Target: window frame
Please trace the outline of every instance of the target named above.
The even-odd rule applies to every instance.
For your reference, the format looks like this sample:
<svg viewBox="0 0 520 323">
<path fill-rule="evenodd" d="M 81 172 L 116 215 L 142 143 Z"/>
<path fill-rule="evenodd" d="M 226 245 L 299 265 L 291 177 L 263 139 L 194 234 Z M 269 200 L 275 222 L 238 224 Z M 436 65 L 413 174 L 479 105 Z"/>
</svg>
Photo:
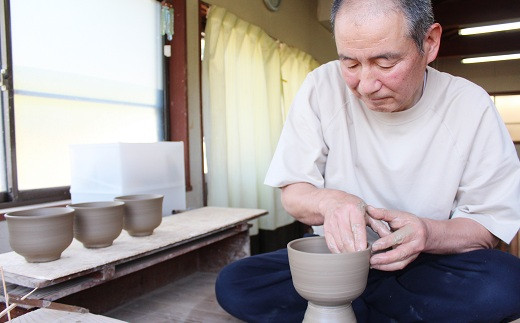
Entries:
<svg viewBox="0 0 520 323">
<path fill-rule="evenodd" d="M 163 128 L 165 136 L 164 141 L 182 141 L 184 145 L 184 155 L 186 191 L 192 191 L 190 176 L 189 153 L 188 118 L 187 77 L 186 19 L 186 1 L 162 0 L 155 1 L 173 6 L 175 14 L 174 26 L 175 34 L 170 42 L 163 36 L 163 45 L 170 45 L 171 51 L 171 56 L 166 58 L 163 54 L 164 72 L 164 119 Z M 5 132 L 3 138 L 5 147 L 7 182 L 7 192 L 0 192 L 0 209 L 66 200 L 70 199 L 70 186 L 54 187 L 20 191 L 18 187 L 14 115 L 14 96 L 13 85 L 12 64 L 12 50 L 10 4 L 10 0 L 5 0 L 3 4 L 3 14 L 0 22 L 2 26 L 2 37 L 5 41 L 5 62 L 8 73 L 4 79 L 7 91 L 1 95 L 6 97 L 3 118 Z M 0 221 L 6 219 L 0 214 Z"/>
<path fill-rule="evenodd" d="M 174 35 L 171 42 L 165 39 L 166 45 L 171 45 L 171 57 L 166 59 L 167 73 L 165 91 L 167 98 L 165 105 L 168 114 L 165 118 L 165 123 L 169 125 L 165 131 L 167 141 L 182 141 L 184 144 L 184 158 L 186 191 L 192 191 L 190 175 L 189 140 L 188 98 L 187 83 L 187 47 L 186 24 L 186 1 L 179 1 L 167 0 L 165 1 L 174 7 Z"/>
</svg>

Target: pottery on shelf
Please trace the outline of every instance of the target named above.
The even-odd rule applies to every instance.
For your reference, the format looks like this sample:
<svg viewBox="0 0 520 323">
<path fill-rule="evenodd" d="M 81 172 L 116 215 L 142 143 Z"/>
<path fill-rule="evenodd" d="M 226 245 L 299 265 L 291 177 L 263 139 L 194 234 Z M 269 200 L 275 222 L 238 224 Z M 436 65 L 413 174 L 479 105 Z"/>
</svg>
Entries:
<svg viewBox="0 0 520 323">
<path fill-rule="evenodd" d="M 294 286 L 297 292 L 308 301 L 308 305 L 303 322 L 356 322 L 356 318 L 350 303 L 363 292 L 366 286 L 369 268 L 369 262 L 371 251 L 370 247 L 362 251 L 343 253 L 331 253 L 328 248 L 324 237 L 308 237 L 290 241 L 287 246 L 291 273 Z"/>
<path fill-rule="evenodd" d="M 70 204 L 69 207 L 75 210 L 74 229 L 74 237 L 79 241 L 87 248 L 101 248 L 111 246 L 113 242 L 120 234 L 123 228 L 124 206 L 124 202 L 116 201 L 105 201 L 103 202 L 93 202 Z"/>
<path fill-rule="evenodd" d="M 114 201 L 120 201 L 124 202 L 124 207 L 125 211 L 124 218 L 124 229 L 132 236 L 147 236 L 152 234 L 155 228 L 156 228 L 162 223 L 162 205 L 164 196 L 159 194 L 137 194 L 135 195 L 129 195 L 116 197 Z"/>
<path fill-rule="evenodd" d="M 8 228 L 10 245 L 13 250 L 25 258 L 27 262 L 49 262 L 60 258 L 63 251 L 71 244 L 73 237 L 73 228 L 74 210 L 66 207 L 51 207 L 49 208 L 43 208 L 10 212 L 5 215 Z"/>
</svg>

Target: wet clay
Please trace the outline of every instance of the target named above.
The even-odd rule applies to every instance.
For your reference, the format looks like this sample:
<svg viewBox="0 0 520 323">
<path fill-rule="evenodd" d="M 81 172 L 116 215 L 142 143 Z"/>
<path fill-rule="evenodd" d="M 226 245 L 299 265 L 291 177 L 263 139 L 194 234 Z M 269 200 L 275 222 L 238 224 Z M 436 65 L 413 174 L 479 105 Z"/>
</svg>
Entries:
<svg viewBox="0 0 520 323">
<path fill-rule="evenodd" d="M 304 298 L 308 300 L 308 305 L 303 322 L 357 322 L 350 303 L 363 292 L 367 282 L 371 249 L 368 248 L 362 251 L 346 253 L 331 253 L 328 248 L 324 237 L 308 237 L 292 241 L 287 245 L 291 273 L 294 286 L 298 293 Z"/>
<path fill-rule="evenodd" d="M 114 201 L 120 201 L 124 202 L 124 207 L 125 211 L 124 218 L 124 224 L 123 228 L 132 236 L 147 236 L 152 234 L 154 229 L 160 225 L 162 221 L 162 205 L 164 196 L 157 194 L 139 194 L 135 195 L 129 195 L 116 197 Z"/>
<path fill-rule="evenodd" d="M 120 234 L 123 228 L 124 206 L 124 202 L 116 201 L 109 201 L 105 202 L 98 202 L 80 203 L 68 205 L 68 207 L 75 210 L 74 229 L 74 237 L 79 241 L 83 243 L 84 247 L 89 248 L 101 248 L 111 246 L 113 242 Z"/>
<path fill-rule="evenodd" d="M 13 250 L 25 258 L 27 262 L 49 262 L 60 258 L 63 251 L 71 244 L 73 237 L 73 228 L 74 210 L 69 208 L 61 207 L 51 207 L 36 209 L 12 212 L 5 214 L 8 228 L 10 245 Z"/>
</svg>

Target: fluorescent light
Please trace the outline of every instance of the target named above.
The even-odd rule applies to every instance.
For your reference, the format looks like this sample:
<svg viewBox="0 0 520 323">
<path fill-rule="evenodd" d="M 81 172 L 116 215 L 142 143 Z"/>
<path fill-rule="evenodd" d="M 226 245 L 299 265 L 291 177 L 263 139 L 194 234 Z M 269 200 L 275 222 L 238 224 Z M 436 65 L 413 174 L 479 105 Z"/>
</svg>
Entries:
<svg viewBox="0 0 520 323">
<path fill-rule="evenodd" d="M 494 32 L 505 31 L 520 29 L 520 22 L 512 22 L 510 23 L 506 23 L 491 25 L 476 27 L 465 28 L 461 29 L 458 31 L 459 35 L 471 35 Z"/>
<path fill-rule="evenodd" d="M 520 59 L 520 53 L 513 53 L 515 54 L 497 55 L 480 57 L 466 58 L 462 59 L 461 63 L 465 64 L 478 63 L 486 62 L 499 61 L 509 60 Z"/>
</svg>

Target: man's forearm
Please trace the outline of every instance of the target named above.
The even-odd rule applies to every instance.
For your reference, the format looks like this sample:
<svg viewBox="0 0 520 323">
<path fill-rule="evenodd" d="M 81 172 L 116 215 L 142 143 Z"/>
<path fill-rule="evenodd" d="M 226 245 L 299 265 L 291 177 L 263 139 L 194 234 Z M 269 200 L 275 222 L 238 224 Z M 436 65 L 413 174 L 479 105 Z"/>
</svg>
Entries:
<svg viewBox="0 0 520 323">
<path fill-rule="evenodd" d="M 282 204 L 288 213 L 295 217 L 299 221 L 309 225 L 322 225 L 324 222 L 324 215 L 334 209 L 342 205 L 347 204 L 358 205 L 362 200 L 358 197 L 342 191 L 324 188 L 318 188 L 308 183 L 294 183 L 282 188 Z"/>
<path fill-rule="evenodd" d="M 457 218 L 453 219 L 438 221 L 440 220 L 423 219 L 426 225 L 428 239 L 427 239 L 424 252 L 439 254 L 460 253 L 480 249 L 496 247 L 498 239 L 479 223 L 471 219 L 465 218 Z"/>
<path fill-rule="evenodd" d="M 323 225 L 323 217 L 318 210 L 319 193 L 319 189 L 312 185 L 307 183 L 294 183 L 296 184 L 291 184 L 282 188 L 281 201 L 285 210 L 299 221 L 308 225 Z"/>
<path fill-rule="evenodd" d="M 323 188 L 317 188 L 307 183 L 296 183 L 287 186 L 282 189 L 282 203 L 285 209 L 299 221 L 309 225 L 323 225 L 323 228 L 329 249 L 333 252 L 344 252 L 365 249 L 367 245 L 365 225 L 369 225 L 373 230 L 379 234 L 386 235 L 390 233 L 387 227 L 383 222 L 372 219 L 366 215 L 366 203 L 359 197 L 339 190 Z"/>
</svg>

